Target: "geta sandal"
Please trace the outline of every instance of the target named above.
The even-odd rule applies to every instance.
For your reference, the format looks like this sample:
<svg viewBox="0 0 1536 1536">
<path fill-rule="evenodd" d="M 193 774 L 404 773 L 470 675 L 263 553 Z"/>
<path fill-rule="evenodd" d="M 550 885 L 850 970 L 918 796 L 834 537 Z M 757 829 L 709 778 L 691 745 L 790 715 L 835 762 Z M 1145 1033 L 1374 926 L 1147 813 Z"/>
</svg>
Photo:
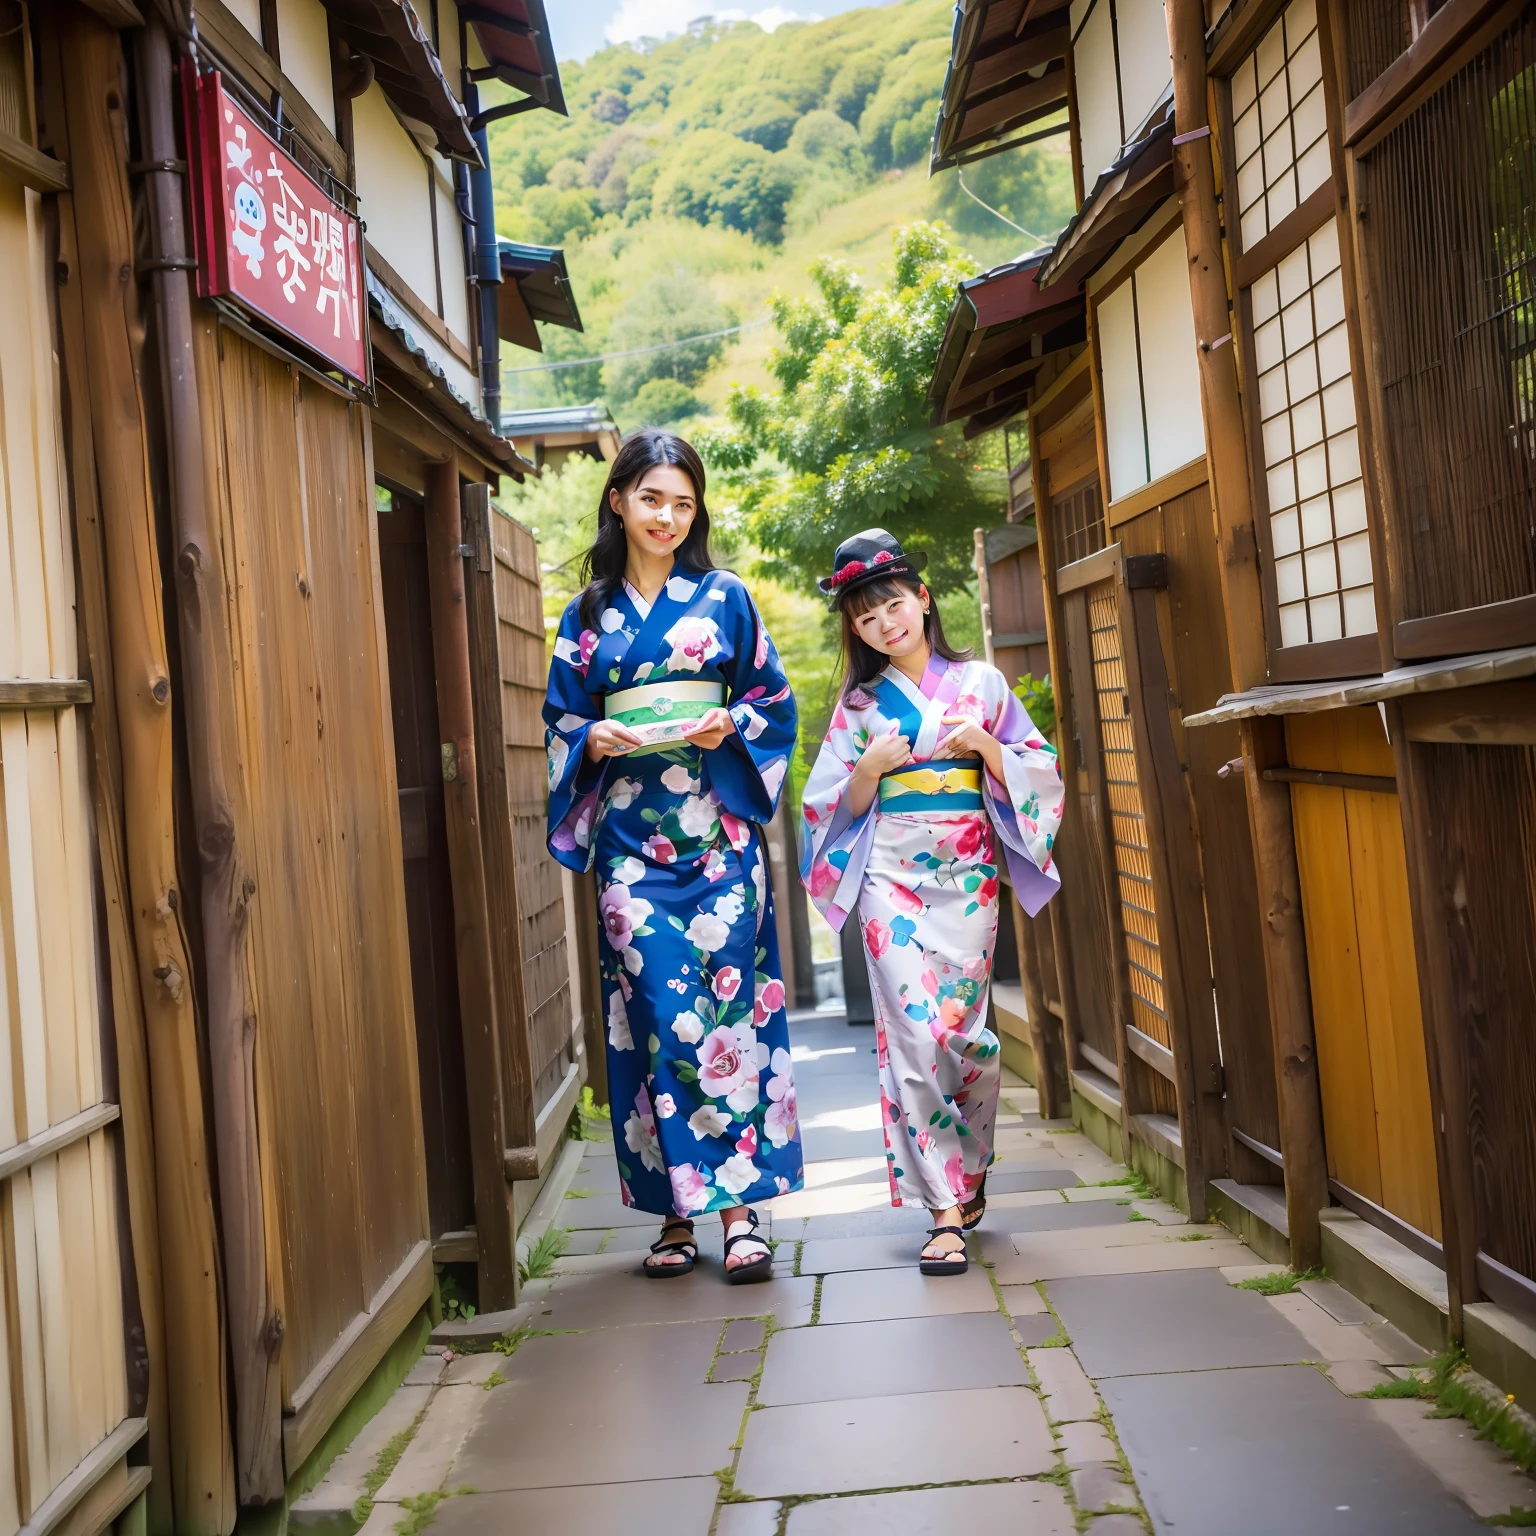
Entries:
<svg viewBox="0 0 1536 1536">
<path fill-rule="evenodd" d="M 756 1212 L 748 1209 L 746 1219 L 732 1224 L 736 1229 L 724 1237 L 724 1256 L 728 1259 L 734 1247 L 741 1242 L 756 1242 L 763 1245 L 765 1252 L 734 1267 L 727 1267 L 726 1278 L 733 1285 L 752 1282 L 767 1278 L 770 1274 L 773 1258 L 772 1250 L 755 1233 L 760 1223 Z"/>
<path fill-rule="evenodd" d="M 965 1273 L 968 1268 L 968 1255 L 965 1247 L 948 1251 L 932 1258 L 925 1256 L 930 1243 L 926 1244 L 919 1262 L 920 1272 L 927 1277 Z M 941 1235 L 951 1234 L 964 1239 L 964 1229 L 955 1225 L 940 1225 L 928 1230 L 930 1240 Z"/>
<path fill-rule="evenodd" d="M 690 1273 L 694 1267 L 699 1249 L 693 1237 L 693 1221 L 675 1216 L 664 1222 L 660 1238 L 649 1249 L 651 1256 L 676 1253 L 683 1255 L 680 1262 L 653 1263 L 648 1259 L 642 1262 L 641 1269 L 646 1276 L 653 1278 L 670 1278 Z M 669 1239 L 667 1234 L 680 1230 L 687 1232 L 687 1237 Z"/>
</svg>

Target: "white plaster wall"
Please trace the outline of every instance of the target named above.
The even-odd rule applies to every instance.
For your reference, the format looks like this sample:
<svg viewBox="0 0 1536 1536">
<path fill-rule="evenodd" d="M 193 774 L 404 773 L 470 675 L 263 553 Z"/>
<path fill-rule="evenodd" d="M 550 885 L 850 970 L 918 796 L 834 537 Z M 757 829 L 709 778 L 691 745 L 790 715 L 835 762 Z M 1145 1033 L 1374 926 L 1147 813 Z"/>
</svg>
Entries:
<svg viewBox="0 0 1536 1536">
<path fill-rule="evenodd" d="M 336 126 L 327 14 L 321 0 L 276 0 L 279 55 L 283 72 L 333 134 Z"/>
<path fill-rule="evenodd" d="M 262 29 L 260 0 L 224 0 L 229 11 L 255 39 L 262 41 Z"/>
<path fill-rule="evenodd" d="M 367 238 L 428 310 L 437 311 L 436 272 L 428 166 L 415 142 L 395 116 L 377 83 L 353 103 L 353 125 L 360 212 L 367 225 Z"/>
<path fill-rule="evenodd" d="M 1164 0 L 1116 0 L 1116 23 L 1118 36 L 1123 118 L 1126 136 L 1133 134 L 1171 81 L 1171 64 Z"/>
<path fill-rule="evenodd" d="M 1150 477 L 1154 480 L 1205 454 L 1197 349 L 1184 234 L 1181 225 L 1138 267 L 1135 276 Z"/>
<path fill-rule="evenodd" d="M 1123 143 L 1115 65 L 1114 38 L 1110 13 L 1110 0 L 1095 0 L 1074 43 L 1073 55 L 1085 194 L 1091 190 L 1099 174 L 1115 160 Z"/>
<path fill-rule="evenodd" d="M 1098 304 L 1096 312 L 1097 339 L 1105 417 L 1110 484 L 1106 500 L 1118 499 L 1149 482 L 1144 431 L 1144 412 L 1138 359 L 1133 286 L 1134 278 L 1120 284 Z"/>
<path fill-rule="evenodd" d="M 443 319 L 451 334 L 469 347 L 470 341 L 468 291 L 461 218 L 451 192 L 451 172 L 446 161 L 437 160 L 434 170 L 433 187 L 437 205 L 438 246 L 443 300 Z"/>
</svg>

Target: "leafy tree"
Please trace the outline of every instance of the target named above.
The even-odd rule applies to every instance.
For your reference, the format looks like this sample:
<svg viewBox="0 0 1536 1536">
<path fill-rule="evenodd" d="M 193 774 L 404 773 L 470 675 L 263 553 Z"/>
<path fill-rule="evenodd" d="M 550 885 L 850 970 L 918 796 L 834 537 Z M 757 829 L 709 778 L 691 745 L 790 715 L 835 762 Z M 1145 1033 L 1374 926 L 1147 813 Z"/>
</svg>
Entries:
<svg viewBox="0 0 1536 1536">
<path fill-rule="evenodd" d="M 871 165 L 878 170 L 909 165 L 922 158 L 931 142 L 951 43 L 947 36 L 930 38 L 916 44 L 885 68 L 878 88 L 869 99 L 859 119 L 860 138 Z"/>
<path fill-rule="evenodd" d="M 964 168 L 966 186 L 987 204 L 1044 241 L 1054 236 L 1073 214 L 1075 202 L 1070 161 L 1065 150 L 1035 145 L 991 157 Z M 936 177 L 936 210 L 960 231 L 984 236 L 996 234 L 1001 226 L 995 216 L 980 205 L 961 188 L 956 170 L 947 170 Z"/>
<path fill-rule="evenodd" d="M 657 178 L 652 206 L 699 222 L 740 230 L 770 243 L 780 239 L 785 209 L 795 189 L 794 177 L 784 163 L 764 148 L 720 130 L 706 129 L 689 136 L 671 152 Z"/>
<path fill-rule="evenodd" d="M 926 579 L 938 593 L 962 588 L 970 578 L 974 527 L 999 519 L 1002 489 L 957 427 L 930 428 L 926 393 L 958 282 L 976 271 L 976 264 L 954 247 L 942 225 L 917 224 L 896 232 L 892 289 L 866 292 L 843 262 L 821 259 L 812 268 L 817 296 L 798 301 L 776 296 L 771 306 L 783 343 L 771 356 L 777 392 L 734 388 L 727 407 L 728 428 L 700 436 L 700 445 L 725 477 L 745 516 L 745 532 L 764 553 L 761 571 L 779 583 L 807 591 L 816 577 L 826 574 L 837 542 L 866 527 L 886 526 L 905 544 L 929 551 Z"/>
<path fill-rule="evenodd" d="M 641 385 L 630 404 L 627 416 L 637 426 L 664 426 L 701 413 L 704 408 L 701 402 L 687 386 L 675 378 L 654 376 Z"/>
<path fill-rule="evenodd" d="M 697 272 L 683 265 L 653 273 L 611 324 L 604 351 L 616 352 L 653 347 L 722 330 L 734 322 L 731 313 L 717 302 Z M 603 368 L 604 389 L 617 403 L 631 400 L 649 379 L 672 379 L 685 386 L 695 384 L 723 352 L 723 339 L 715 337 L 637 356 L 612 358 Z"/>
</svg>

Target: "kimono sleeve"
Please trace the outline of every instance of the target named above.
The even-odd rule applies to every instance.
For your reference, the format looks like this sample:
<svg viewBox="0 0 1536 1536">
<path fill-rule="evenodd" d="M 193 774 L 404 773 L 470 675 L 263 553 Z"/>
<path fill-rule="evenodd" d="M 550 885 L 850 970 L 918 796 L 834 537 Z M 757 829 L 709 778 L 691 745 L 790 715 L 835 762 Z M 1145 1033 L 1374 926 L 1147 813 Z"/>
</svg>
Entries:
<svg viewBox="0 0 1536 1536">
<path fill-rule="evenodd" d="M 849 913 L 855 908 L 875 823 L 875 802 L 860 817 L 852 815 L 847 797 L 851 778 L 868 733 L 849 718 L 847 700 L 839 700 L 802 798 L 801 878 L 814 904 L 835 931 L 840 931 Z"/>
<path fill-rule="evenodd" d="M 709 757 L 710 783 L 727 811 L 743 820 L 764 825 L 772 820 L 797 739 L 797 706 L 775 647 L 744 585 L 734 580 L 726 589 L 721 624 L 730 637 L 729 656 L 723 659 L 728 708 L 737 729 Z"/>
<path fill-rule="evenodd" d="M 582 629 L 575 601 L 565 611 L 558 630 L 543 711 L 549 782 L 547 845 L 556 861 L 580 873 L 591 866 L 596 817 L 611 759 L 592 762 L 585 753 L 589 728 L 602 718 L 601 701 L 585 689 L 587 668 L 597 636 Z"/>
<path fill-rule="evenodd" d="M 1004 783 L 999 784 L 990 773 L 984 774 L 984 800 L 1004 847 L 1016 894 L 1027 915 L 1035 916 L 1060 887 L 1060 876 L 1053 859 L 1054 842 L 1063 816 L 1065 795 L 1056 749 L 1040 733 L 1000 673 L 994 673 L 985 686 L 987 715 L 993 719 L 990 730 L 1003 746 Z"/>
</svg>

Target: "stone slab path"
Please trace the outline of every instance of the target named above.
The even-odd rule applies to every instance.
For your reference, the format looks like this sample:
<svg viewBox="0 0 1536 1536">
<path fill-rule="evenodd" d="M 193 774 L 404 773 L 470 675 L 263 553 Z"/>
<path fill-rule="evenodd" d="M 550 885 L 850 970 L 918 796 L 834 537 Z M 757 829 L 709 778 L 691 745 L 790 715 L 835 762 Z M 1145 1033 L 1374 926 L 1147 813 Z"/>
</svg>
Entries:
<svg viewBox="0 0 1536 1536">
<path fill-rule="evenodd" d="M 926 1213 L 891 1209 L 879 1122 L 872 1033 L 823 1014 L 791 1021 L 808 1166 L 805 1189 L 764 1211 L 776 1256 L 771 1280 L 739 1289 L 723 1283 L 717 1223 L 699 1225 L 705 1258 L 691 1277 L 651 1283 L 633 1273 L 655 1227 L 621 1207 L 611 1149 L 587 1146 L 554 1221 L 570 1235 L 551 1276 L 528 1284 L 514 1352 L 428 1357 L 294 1514 L 295 1525 L 375 1536 L 406 1532 L 682 1536 L 1068 1536 L 1176 1532 L 1180 1536 L 1295 1536 L 1328 1533 L 1456 1536 L 1514 1508 L 1536 1508 L 1536 1486 L 1459 1420 L 1429 1418 L 1422 1402 L 1360 1395 L 1407 1373 L 1423 1352 L 1368 1308 L 1326 1280 L 1271 1298 L 1235 1283 L 1272 1270 L 1220 1226 L 1192 1227 L 1170 1206 L 1134 1197 L 1123 1170 L 1068 1124 L 1040 1120 L 1032 1088 L 1009 1076 L 989 1204 L 966 1277 L 925 1279 L 915 1269 Z"/>
</svg>

